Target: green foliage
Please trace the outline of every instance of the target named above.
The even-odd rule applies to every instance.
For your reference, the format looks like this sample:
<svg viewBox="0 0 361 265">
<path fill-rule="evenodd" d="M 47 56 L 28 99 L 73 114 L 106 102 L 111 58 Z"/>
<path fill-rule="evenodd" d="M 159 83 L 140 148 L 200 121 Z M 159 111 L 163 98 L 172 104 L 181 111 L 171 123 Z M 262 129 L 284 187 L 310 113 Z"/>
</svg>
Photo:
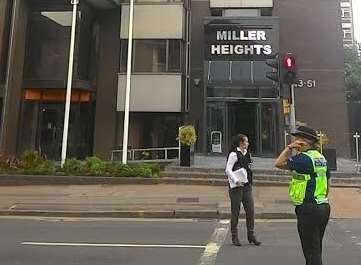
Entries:
<svg viewBox="0 0 361 265">
<path fill-rule="evenodd" d="M 20 167 L 23 169 L 28 169 L 35 168 L 44 161 L 44 160 L 37 151 L 26 151 L 21 155 L 20 162 Z"/>
<path fill-rule="evenodd" d="M 25 151 L 20 160 L 13 158 L 7 158 L 0 156 L 0 173 L 16 173 L 38 175 L 60 175 L 78 175 L 103 176 L 126 177 L 158 177 L 160 174 L 160 165 L 156 164 L 150 164 L 146 163 L 138 164 L 124 165 L 120 163 L 108 163 L 96 157 L 87 157 L 85 161 L 78 160 L 73 158 L 65 161 L 63 167 L 55 166 L 54 162 L 45 159 L 37 151 Z"/>
<path fill-rule="evenodd" d="M 74 158 L 70 158 L 72 159 L 66 159 L 65 164 L 64 162 L 63 168 L 59 169 L 63 172 L 69 175 L 78 175 L 82 174 L 84 166 L 83 165 L 82 161 L 78 160 Z"/>
<path fill-rule="evenodd" d="M 144 164 L 126 165 L 119 163 L 116 163 L 112 164 L 111 169 L 108 173 L 112 176 L 119 177 L 148 177 L 157 176 L 160 174 L 152 173 L 157 171 L 157 170 L 156 166 Z"/>
<path fill-rule="evenodd" d="M 19 162 L 21 162 L 15 157 L 8 157 L 1 155 L 0 156 L 0 173 L 3 173 L 15 171 L 17 170 L 19 166 Z"/>
<path fill-rule="evenodd" d="M 56 169 L 54 164 L 52 161 L 46 160 L 42 157 L 40 155 L 37 151 L 25 151 L 21 157 L 19 164 L 19 168 L 21 173 L 28 174 L 44 175 L 49 174 L 54 174 Z"/>
<path fill-rule="evenodd" d="M 105 162 L 98 158 L 94 156 L 90 157 L 87 157 L 85 161 L 84 170 L 85 173 L 89 175 L 93 175 L 98 176 L 105 175 L 107 167 Z"/>
<path fill-rule="evenodd" d="M 144 164 L 136 164 L 136 166 L 141 168 L 148 169 L 151 171 L 151 176 L 159 176 L 160 174 L 160 165 L 158 164 L 148 164 L 142 163 Z"/>
<path fill-rule="evenodd" d="M 348 92 L 348 98 L 354 100 L 361 100 L 361 58 L 357 49 L 349 49 L 345 51 L 345 73 L 346 89 Z"/>
<path fill-rule="evenodd" d="M 151 177 L 152 175 L 152 170 L 149 168 L 137 166 L 133 167 L 130 168 L 132 168 L 133 176 L 138 177 Z"/>
<path fill-rule="evenodd" d="M 194 126 L 190 125 L 186 125 L 188 126 L 183 126 L 179 128 L 179 134 L 177 139 L 178 141 L 178 138 L 181 143 L 189 146 L 194 145 L 197 139 L 196 131 L 195 130 Z"/>
</svg>

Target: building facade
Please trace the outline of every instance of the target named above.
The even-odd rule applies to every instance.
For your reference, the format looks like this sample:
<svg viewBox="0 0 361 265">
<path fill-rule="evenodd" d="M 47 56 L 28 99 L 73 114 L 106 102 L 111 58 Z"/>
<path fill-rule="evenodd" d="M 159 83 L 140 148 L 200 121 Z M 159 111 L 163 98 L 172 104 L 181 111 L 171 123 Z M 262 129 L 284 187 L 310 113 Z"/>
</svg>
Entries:
<svg viewBox="0 0 361 265">
<path fill-rule="evenodd" d="M 289 126 L 289 118 L 283 107 L 283 100 L 289 97 L 288 89 L 272 82 L 265 77 L 268 68 L 264 61 L 277 53 L 293 52 L 297 57 L 299 78 L 296 90 L 296 116 L 298 121 L 326 132 L 339 156 L 349 156 L 349 135 L 344 90 L 342 33 L 340 28 L 341 18 L 338 1 L 312 1 L 312 8 L 306 7 L 302 1 L 270 0 L 225 0 L 161 1 L 139 0 L 135 2 L 134 15 L 132 76 L 131 80 L 129 148 L 177 147 L 177 134 L 179 125 L 192 123 L 198 132 L 197 152 L 218 154 L 227 152 L 230 138 L 236 133 L 243 132 L 249 136 L 253 152 L 260 156 L 275 156 L 285 143 L 285 134 Z M 5 0 L 0 2 L 0 77 L 1 129 L 0 150 L 2 154 L 15 155 L 29 149 L 39 150 L 49 158 L 59 159 L 61 150 L 68 57 L 70 39 L 71 3 L 64 0 Z M 122 148 L 125 82 L 127 62 L 129 3 L 104 0 L 80 0 L 74 63 L 73 89 L 69 131 L 68 156 L 81 158 L 92 154 L 109 159 L 112 150 Z"/>
<path fill-rule="evenodd" d="M 353 11 L 352 0 L 341 0 L 340 4 L 341 10 L 342 27 L 343 39 L 343 44 L 345 48 L 352 48 L 356 44 L 355 39 L 354 30 Z"/>
</svg>

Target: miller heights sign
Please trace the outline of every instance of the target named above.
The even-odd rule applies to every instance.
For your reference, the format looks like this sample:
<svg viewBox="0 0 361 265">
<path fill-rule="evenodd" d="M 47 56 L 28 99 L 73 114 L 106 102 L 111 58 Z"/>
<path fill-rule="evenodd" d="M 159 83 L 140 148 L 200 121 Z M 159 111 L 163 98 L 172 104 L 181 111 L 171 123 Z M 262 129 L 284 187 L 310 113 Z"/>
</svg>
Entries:
<svg viewBox="0 0 361 265">
<path fill-rule="evenodd" d="M 241 18 L 228 18 L 223 17 L 219 18 L 206 18 L 204 23 L 205 39 L 205 60 L 210 61 L 263 61 L 278 52 L 279 48 L 279 23 L 277 18 L 273 17 Z"/>
</svg>

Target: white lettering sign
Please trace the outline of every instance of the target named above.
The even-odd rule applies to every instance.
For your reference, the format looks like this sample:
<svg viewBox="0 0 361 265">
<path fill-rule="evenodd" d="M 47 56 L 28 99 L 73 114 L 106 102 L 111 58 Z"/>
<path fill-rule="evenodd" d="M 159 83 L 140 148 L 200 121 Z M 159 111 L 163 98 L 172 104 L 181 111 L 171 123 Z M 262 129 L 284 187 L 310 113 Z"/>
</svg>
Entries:
<svg viewBox="0 0 361 265">
<path fill-rule="evenodd" d="M 241 44 L 211 44 L 210 47 L 211 55 L 267 55 L 271 55 L 273 52 L 271 44 L 262 44 L 261 42 L 267 41 L 266 32 L 267 31 L 261 30 L 219 30 L 216 33 L 216 40 L 224 42 L 235 41 L 239 41 Z M 249 43 L 251 41 L 257 41 L 255 44 Z M 246 43 L 241 43 L 246 41 Z"/>
<path fill-rule="evenodd" d="M 217 31 L 216 33 L 216 37 L 217 41 L 251 41 L 265 41 L 267 40 L 265 31 L 257 30 L 246 31 L 242 30 L 238 31 L 234 30 L 229 30 L 231 31 Z"/>
<path fill-rule="evenodd" d="M 215 44 L 211 45 L 211 54 L 214 55 L 228 55 L 232 54 L 241 55 L 271 55 L 272 53 L 272 49 L 271 45 L 262 45 L 258 44 L 254 45 L 243 45 L 223 44 Z"/>
<path fill-rule="evenodd" d="M 294 85 L 297 87 L 301 88 L 305 87 L 310 88 L 316 88 L 317 85 L 316 80 L 311 79 L 307 80 L 300 80 L 302 79 L 298 80 L 296 84 Z"/>
</svg>

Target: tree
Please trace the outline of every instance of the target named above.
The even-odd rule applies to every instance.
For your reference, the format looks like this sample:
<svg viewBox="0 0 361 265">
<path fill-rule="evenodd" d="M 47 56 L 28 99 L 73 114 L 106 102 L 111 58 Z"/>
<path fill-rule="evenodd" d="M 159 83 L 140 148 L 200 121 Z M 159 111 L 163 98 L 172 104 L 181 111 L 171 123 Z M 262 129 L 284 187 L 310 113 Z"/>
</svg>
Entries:
<svg viewBox="0 0 361 265">
<path fill-rule="evenodd" d="M 361 58 L 360 54 L 361 50 L 361 46 L 359 45 L 352 49 L 347 49 L 345 52 L 345 74 L 346 88 L 348 100 L 353 101 L 360 101 L 361 99 Z"/>
</svg>

